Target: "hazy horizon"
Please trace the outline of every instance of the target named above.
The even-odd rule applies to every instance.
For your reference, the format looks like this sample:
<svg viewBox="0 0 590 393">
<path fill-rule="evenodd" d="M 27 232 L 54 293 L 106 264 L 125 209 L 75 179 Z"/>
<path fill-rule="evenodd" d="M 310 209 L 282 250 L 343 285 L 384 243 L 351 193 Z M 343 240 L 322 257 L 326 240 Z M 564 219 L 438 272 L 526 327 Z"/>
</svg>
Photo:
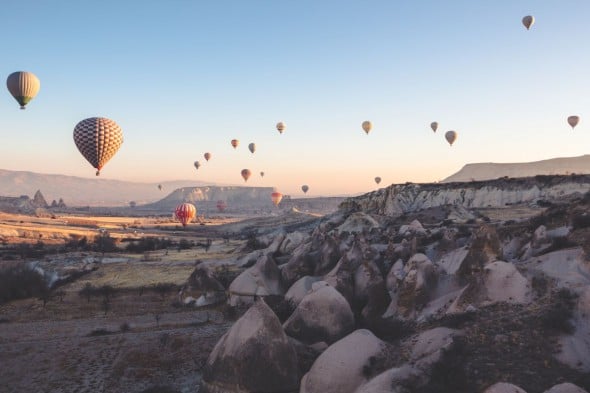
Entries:
<svg viewBox="0 0 590 393">
<path fill-rule="evenodd" d="M 6 37 L 0 69 L 5 77 L 17 70 L 31 71 L 39 77 L 42 89 L 24 112 L 6 90 L 0 99 L 0 124 L 4 132 L 0 168 L 94 178 L 94 170 L 79 153 L 71 137 L 75 125 L 84 118 L 100 115 L 115 120 L 123 129 L 125 143 L 103 170 L 100 178 L 150 183 L 189 179 L 212 183 L 276 187 L 285 194 L 299 195 L 301 184 L 310 185 L 307 196 L 359 194 L 393 183 L 438 181 L 460 170 L 465 164 L 483 162 L 526 162 L 586 154 L 590 139 L 587 124 L 590 82 L 584 75 L 590 64 L 590 57 L 584 49 L 590 29 L 585 20 L 590 4 L 581 0 L 564 2 L 536 1 L 480 3 L 467 1 L 400 3 L 382 0 L 363 3 L 353 1 L 251 2 L 228 1 L 206 4 L 183 1 L 157 2 L 107 0 L 101 3 L 41 2 L 8 3 L 3 7 L 5 18 L 0 30 Z M 446 130 L 456 130 L 460 136 L 451 148 L 443 138 Z M 536 22 L 528 32 L 521 23 L 522 16 L 534 14 Z M 580 124 L 572 131 L 565 119 L 570 115 L 580 115 Z M 367 136 L 360 126 L 365 119 L 373 122 L 373 130 Z M 239 172 L 244 168 L 252 169 L 252 177 L 244 184 Z M 281 136 L 274 125 L 281 120 L 288 126 Z M 247 151 L 250 141 L 258 145 L 255 155 Z M 441 125 L 435 134 L 429 127 L 433 120 Z M 231 148 L 230 139 L 240 139 L 239 148 Z M 197 160 L 204 164 L 197 172 L 192 163 Z M 206 163 L 203 154 L 211 151 L 212 159 Z M 374 184 L 375 175 L 383 178 L 380 185 Z M 25 14 L 28 28 L 21 28 Z"/>
</svg>

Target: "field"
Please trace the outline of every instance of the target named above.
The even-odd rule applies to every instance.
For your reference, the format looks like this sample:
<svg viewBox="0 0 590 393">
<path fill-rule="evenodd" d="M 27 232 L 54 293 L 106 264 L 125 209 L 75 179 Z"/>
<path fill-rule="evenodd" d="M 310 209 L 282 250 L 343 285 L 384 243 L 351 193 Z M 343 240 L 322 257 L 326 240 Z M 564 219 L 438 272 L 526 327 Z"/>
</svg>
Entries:
<svg viewBox="0 0 590 393">
<path fill-rule="evenodd" d="M 229 219 L 208 220 L 205 225 L 191 224 L 192 228 L 183 229 L 171 220 L 158 218 L 73 216 L 46 218 L 1 213 L 0 217 L 1 261 L 3 265 L 33 262 L 44 269 L 59 268 L 82 272 L 79 277 L 59 287 L 45 303 L 39 298 L 21 299 L 0 305 L 0 392 L 140 392 L 152 387 L 167 387 L 182 392 L 195 391 L 199 378 L 198 371 L 214 345 L 231 323 L 222 313 L 222 308 L 204 310 L 183 306 L 178 300 L 177 292 L 191 274 L 197 260 L 213 260 L 225 258 L 243 244 L 244 240 L 218 237 L 216 229 L 235 220 Z M 175 244 L 184 240 L 190 243 L 190 248 L 184 249 L 175 246 L 155 251 L 127 252 L 124 247 L 133 240 L 150 237 L 167 239 Z M 114 239 L 118 251 L 101 252 L 79 249 L 65 249 L 65 244 L 85 238 L 90 242 L 105 233 Z M 86 297 L 79 293 L 87 285 L 111 288 L 109 295 L 94 294 Z M 23 244 L 28 244 L 32 250 L 43 250 L 43 256 L 32 258 L 18 253 Z M 207 239 L 211 239 L 210 247 L 205 247 Z"/>
</svg>

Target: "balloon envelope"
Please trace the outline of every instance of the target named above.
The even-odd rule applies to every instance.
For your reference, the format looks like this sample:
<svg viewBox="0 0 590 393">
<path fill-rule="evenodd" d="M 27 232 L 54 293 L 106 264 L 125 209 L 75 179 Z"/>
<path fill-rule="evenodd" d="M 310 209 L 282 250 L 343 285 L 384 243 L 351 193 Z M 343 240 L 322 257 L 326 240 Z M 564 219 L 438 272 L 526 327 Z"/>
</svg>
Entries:
<svg viewBox="0 0 590 393">
<path fill-rule="evenodd" d="M 97 169 L 96 175 L 98 176 L 102 168 L 117 152 L 123 142 L 123 134 L 119 125 L 112 120 L 106 118 L 96 117 L 81 120 L 75 127 L 73 134 L 74 141 L 79 151 L 93 167 Z"/>
<path fill-rule="evenodd" d="M 450 145 L 452 146 L 453 144 L 456 140 L 458 135 L 456 131 L 452 131 L 451 129 L 451 131 L 447 131 L 445 134 L 445 138 Z"/>
<path fill-rule="evenodd" d="M 522 22 L 528 31 L 533 24 L 534 24 L 535 20 L 534 16 L 528 15 L 524 17 L 523 16 Z"/>
<path fill-rule="evenodd" d="M 241 174 L 245 181 L 247 181 L 251 175 L 251 171 L 248 169 L 243 169 L 241 172 Z"/>
<path fill-rule="evenodd" d="M 256 149 L 256 147 L 255 143 L 250 143 L 248 147 L 251 153 L 254 153 Z"/>
<path fill-rule="evenodd" d="M 195 161 L 194 164 L 195 168 L 198 170 L 201 165 L 199 161 Z"/>
<path fill-rule="evenodd" d="M 371 122 L 369 121 L 364 121 L 362 124 L 362 128 L 365 132 L 368 135 L 370 131 L 371 131 L 373 126 Z"/>
<path fill-rule="evenodd" d="M 232 139 L 230 143 L 231 143 L 231 144 L 234 149 L 238 147 L 237 146 L 239 145 L 239 140 L 235 139 Z"/>
<path fill-rule="evenodd" d="M 265 173 L 266 172 L 261 171 L 263 172 L 260 172 L 260 176 L 263 177 L 264 177 Z"/>
<path fill-rule="evenodd" d="M 158 186 L 159 191 L 160 190 L 162 190 L 162 186 L 160 183 Z"/>
<path fill-rule="evenodd" d="M 381 177 L 375 177 L 375 179 L 374 179 L 377 185 L 378 184 L 381 182 Z"/>
<path fill-rule="evenodd" d="M 20 109 L 25 109 L 25 107 L 37 94 L 40 88 L 40 81 L 33 73 L 24 71 L 18 71 L 9 75 L 7 79 L 7 88 L 11 94 L 21 106 Z"/>
<path fill-rule="evenodd" d="M 284 122 L 280 122 L 276 124 L 276 127 L 278 131 L 282 134 L 283 132 L 286 128 L 286 124 Z"/>
<path fill-rule="evenodd" d="M 438 123 L 436 122 L 432 122 L 430 126 L 432 127 L 430 128 L 434 131 L 432 132 L 436 132 L 438 128 Z"/>
<path fill-rule="evenodd" d="M 274 205 L 277 206 L 279 205 L 282 199 L 283 195 L 279 192 L 274 192 L 271 194 L 271 198 Z"/>
<path fill-rule="evenodd" d="M 175 212 L 175 217 L 181 222 L 183 226 L 186 226 L 189 222 L 195 218 L 196 214 L 196 210 L 195 206 L 189 203 L 182 203 L 176 207 Z"/>
<path fill-rule="evenodd" d="M 572 127 L 573 130 L 578 124 L 580 119 L 579 116 L 573 115 L 571 116 L 569 116 L 567 120 L 568 124 Z"/>
<path fill-rule="evenodd" d="M 207 152 L 204 154 L 204 158 L 208 161 L 209 161 L 211 157 L 211 153 Z"/>
<path fill-rule="evenodd" d="M 303 185 L 301 188 L 304 193 L 308 193 L 307 192 L 309 189 L 308 185 Z"/>
</svg>

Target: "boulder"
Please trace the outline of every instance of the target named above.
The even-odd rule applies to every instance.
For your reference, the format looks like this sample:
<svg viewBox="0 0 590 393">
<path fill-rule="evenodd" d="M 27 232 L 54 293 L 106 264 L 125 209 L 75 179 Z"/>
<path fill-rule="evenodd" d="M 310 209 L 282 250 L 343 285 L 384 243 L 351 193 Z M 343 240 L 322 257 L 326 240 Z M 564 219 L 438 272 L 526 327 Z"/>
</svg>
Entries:
<svg viewBox="0 0 590 393">
<path fill-rule="evenodd" d="M 296 307 L 306 295 L 310 292 L 312 288 L 312 284 L 322 279 L 321 277 L 311 276 L 305 276 L 298 280 L 290 287 L 285 295 L 285 300 L 289 302 L 292 306 Z"/>
<path fill-rule="evenodd" d="M 344 254 L 334 268 L 326 275 L 324 276 L 323 280 L 340 292 L 345 298 L 352 306 L 354 299 L 354 270 L 352 265 L 348 258 L 347 254 Z"/>
<path fill-rule="evenodd" d="M 378 375 L 365 384 L 361 385 L 354 393 L 408 393 L 408 386 L 415 386 L 417 381 L 419 372 L 408 364 L 401 367 L 390 369 Z"/>
<path fill-rule="evenodd" d="M 391 367 L 390 350 L 388 344 L 375 337 L 369 330 L 357 330 L 333 344 L 320 355 L 313 365 L 311 369 L 301 380 L 300 393 L 352 393 L 360 386 L 368 382 L 372 377 L 377 375 Z"/>
<path fill-rule="evenodd" d="M 531 288 L 527 279 L 521 275 L 513 264 L 501 261 L 497 261 L 489 264 L 484 267 L 484 282 L 486 293 L 485 297 L 490 303 L 503 302 L 518 304 L 523 304 L 531 301 Z"/>
<path fill-rule="evenodd" d="M 508 383 L 501 382 L 493 385 L 487 388 L 483 393 L 526 393 L 526 391 L 515 385 Z"/>
<path fill-rule="evenodd" d="M 550 389 L 545 391 L 544 393 L 588 393 L 587 391 L 581 388 L 576 385 L 569 383 L 562 383 L 557 385 L 556 385 L 551 388 Z"/>
<path fill-rule="evenodd" d="M 230 305 L 235 306 L 242 304 L 252 304 L 257 297 L 262 297 L 272 295 L 284 295 L 281 283 L 281 273 L 270 255 L 265 255 L 258 260 L 255 265 L 247 269 L 238 276 L 234 280 L 229 286 L 230 300 Z"/>
<path fill-rule="evenodd" d="M 222 392 L 233 393 L 276 392 L 296 391 L 298 384 L 298 367 L 296 351 L 283 330 L 279 320 L 263 300 L 258 300 L 221 338 L 213 349 L 203 369 L 201 391 L 205 393 L 218 393 Z"/>
<path fill-rule="evenodd" d="M 290 336 L 306 344 L 311 344 L 323 341 L 330 344 L 340 339 L 354 330 L 354 316 L 349 304 L 343 296 L 335 289 L 324 282 L 320 281 L 312 284 L 312 291 L 303 298 L 293 313 L 283 325 L 285 332 Z"/>
</svg>

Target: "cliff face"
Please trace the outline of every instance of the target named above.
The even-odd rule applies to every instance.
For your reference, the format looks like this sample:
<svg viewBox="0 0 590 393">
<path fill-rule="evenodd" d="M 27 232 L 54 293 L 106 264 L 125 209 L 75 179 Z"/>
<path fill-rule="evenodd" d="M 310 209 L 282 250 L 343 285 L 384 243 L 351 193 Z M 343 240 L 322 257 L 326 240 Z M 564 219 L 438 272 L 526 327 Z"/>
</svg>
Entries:
<svg viewBox="0 0 590 393">
<path fill-rule="evenodd" d="M 590 155 L 575 157 L 557 158 L 533 162 L 523 163 L 477 163 L 465 165 L 461 170 L 454 174 L 443 180 L 444 183 L 453 182 L 466 182 L 474 180 L 480 181 L 485 180 L 496 179 L 503 176 L 516 177 L 523 177 L 539 175 L 558 175 L 585 174 L 590 173 Z"/>
<path fill-rule="evenodd" d="M 533 202 L 539 200 L 555 200 L 569 195 L 582 194 L 590 191 L 590 175 L 574 175 L 572 176 L 538 176 L 527 178 L 518 178 L 514 179 L 504 178 L 488 181 L 482 181 L 463 183 L 439 183 L 394 185 L 357 197 L 347 199 L 339 207 L 344 210 L 360 210 L 373 213 L 394 216 L 427 208 L 448 205 L 459 205 L 469 208 L 504 207 L 508 205 Z"/>
</svg>

